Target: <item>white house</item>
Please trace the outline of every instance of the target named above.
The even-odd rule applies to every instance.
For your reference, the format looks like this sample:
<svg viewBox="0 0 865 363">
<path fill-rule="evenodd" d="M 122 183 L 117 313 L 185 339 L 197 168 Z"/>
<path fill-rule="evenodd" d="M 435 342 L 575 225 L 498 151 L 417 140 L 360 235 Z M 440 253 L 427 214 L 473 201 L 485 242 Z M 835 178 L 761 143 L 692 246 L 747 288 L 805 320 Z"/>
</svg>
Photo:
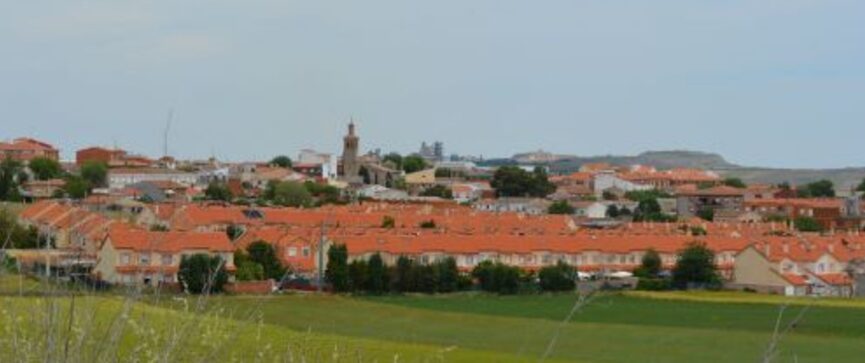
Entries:
<svg viewBox="0 0 865 363">
<path fill-rule="evenodd" d="M 123 189 L 130 185 L 142 182 L 150 182 L 159 181 L 172 182 L 186 186 L 194 186 L 200 177 L 195 173 L 185 172 L 177 170 L 156 168 L 135 168 L 125 169 L 121 168 L 119 169 L 111 169 L 108 173 L 108 184 L 110 189 Z"/>
</svg>

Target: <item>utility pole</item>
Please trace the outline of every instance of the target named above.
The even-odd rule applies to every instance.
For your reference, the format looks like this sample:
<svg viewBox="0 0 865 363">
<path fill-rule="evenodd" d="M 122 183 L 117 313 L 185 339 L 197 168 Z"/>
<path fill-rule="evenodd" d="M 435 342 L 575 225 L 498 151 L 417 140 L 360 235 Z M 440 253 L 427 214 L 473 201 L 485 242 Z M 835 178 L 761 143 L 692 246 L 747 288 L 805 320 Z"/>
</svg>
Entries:
<svg viewBox="0 0 865 363">
<path fill-rule="evenodd" d="M 163 156 L 168 156 L 168 141 L 171 124 L 173 118 L 174 112 L 173 108 L 170 108 L 168 113 L 167 118 L 166 126 L 164 130 L 163 149 Z"/>
<path fill-rule="evenodd" d="M 319 243 L 318 248 L 318 262 L 317 285 L 317 292 L 320 293 L 323 291 L 324 257 L 324 249 L 326 229 L 326 218 L 322 223 L 321 227 Z"/>
</svg>

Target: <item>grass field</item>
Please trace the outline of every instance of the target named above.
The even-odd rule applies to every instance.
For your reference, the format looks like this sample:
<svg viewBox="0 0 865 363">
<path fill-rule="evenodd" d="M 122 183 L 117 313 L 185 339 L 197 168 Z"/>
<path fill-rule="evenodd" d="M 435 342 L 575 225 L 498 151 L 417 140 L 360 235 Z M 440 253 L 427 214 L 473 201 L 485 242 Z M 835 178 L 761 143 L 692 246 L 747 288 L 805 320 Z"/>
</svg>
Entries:
<svg viewBox="0 0 865 363">
<path fill-rule="evenodd" d="M 135 301 L 116 294 L 72 298 L 0 297 L 0 362 L 9 350 L 11 337 L 38 337 L 49 335 L 44 322 L 66 322 L 70 311 L 78 311 L 74 326 L 90 326 L 91 336 L 110 335 L 118 321 L 124 322 L 115 352 L 106 356 L 97 348 L 104 338 L 81 343 L 81 361 L 106 361 L 105 356 L 154 357 L 169 354 L 172 361 L 243 361 L 260 361 L 497 362 L 538 362 L 555 334 L 559 334 L 548 361 L 597 362 L 760 362 L 778 316 L 779 304 L 791 302 L 787 298 L 735 293 L 629 293 L 600 295 L 565 324 L 560 323 L 574 305 L 575 295 L 514 296 L 479 295 L 351 297 L 326 295 L 220 296 L 207 299 L 205 309 L 195 310 L 197 299 L 172 296 L 147 296 Z M 808 309 L 805 317 L 782 342 L 776 362 L 859 362 L 865 354 L 865 308 L 861 301 L 827 300 L 814 304 L 807 300 L 793 300 L 784 317 L 787 322 L 802 309 Z M 53 351 L 56 357 L 64 350 L 45 348 L 47 341 L 29 348 L 33 357 L 45 358 L 37 352 Z M 8 331 L 13 326 L 31 327 L 16 333 Z"/>
<path fill-rule="evenodd" d="M 435 297 L 381 297 L 353 298 L 330 296 L 224 297 L 214 299 L 214 305 L 229 311 L 241 311 L 255 305 L 267 324 L 298 330 L 403 343 L 448 346 L 475 351 L 496 352 L 524 361 L 537 361 L 576 300 L 570 295 L 505 297 L 467 294 Z M 559 360 L 593 362 L 730 362 L 759 361 L 772 333 L 779 307 L 776 301 L 755 302 L 750 294 L 722 294 L 723 302 L 692 301 L 689 294 L 678 294 L 663 299 L 620 295 L 605 295 L 595 300 L 562 329 L 552 357 Z M 859 361 L 865 354 L 865 308 L 831 307 L 817 305 L 810 308 L 805 318 L 784 341 L 777 361 L 800 362 Z M 792 305 L 785 314 L 787 322 L 805 305 Z"/>
</svg>

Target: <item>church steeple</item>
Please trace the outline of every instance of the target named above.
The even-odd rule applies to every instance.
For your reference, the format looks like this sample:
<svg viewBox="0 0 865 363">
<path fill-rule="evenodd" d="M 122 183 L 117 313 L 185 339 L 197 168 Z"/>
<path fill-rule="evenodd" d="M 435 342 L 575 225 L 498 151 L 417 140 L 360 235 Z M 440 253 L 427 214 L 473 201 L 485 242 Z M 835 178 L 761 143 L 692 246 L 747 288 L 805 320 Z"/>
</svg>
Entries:
<svg viewBox="0 0 865 363">
<path fill-rule="evenodd" d="M 350 183 L 355 183 L 359 181 L 360 166 L 358 161 L 359 149 L 359 138 L 355 132 L 355 123 L 351 118 L 348 128 L 348 133 L 344 138 L 342 161 L 343 179 Z"/>
</svg>

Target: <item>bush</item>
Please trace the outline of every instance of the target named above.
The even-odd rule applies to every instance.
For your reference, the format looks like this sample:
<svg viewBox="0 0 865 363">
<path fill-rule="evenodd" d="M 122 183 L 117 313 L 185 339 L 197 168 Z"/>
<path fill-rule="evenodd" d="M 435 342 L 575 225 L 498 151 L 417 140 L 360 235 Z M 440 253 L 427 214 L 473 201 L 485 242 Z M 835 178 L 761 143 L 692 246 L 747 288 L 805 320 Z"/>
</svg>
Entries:
<svg viewBox="0 0 865 363">
<path fill-rule="evenodd" d="M 575 281 L 576 277 L 576 269 L 563 261 L 559 261 L 556 265 L 543 267 L 539 272 L 538 277 L 539 277 L 540 289 L 543 291 L 551 292 L 570 291 L 575 289 L 576 285 Z"/>
<path fill-rule="evenodd" d="M 705 288 L 715 288 L 720 286 L 720 279 L 714 261 L 714 252 L 707 247 L 704 243 L 694 242 L 690 242 L 687 247 L 679 252 L 677 262 L 673 272 L 673 283 L 675 287 L 680 288 L 700 287 Z"/>
<path fill-rule="evenodd" d="M 642 257 L 641 262 L 641 266 L 634 270 L 634 275 L 641 278 L 654 278 L 658 276 L 662 267 L 662 261 L 658 252 L 650 248 Z"/>
<path fill-rule="evenodd" d="M 549 206 L 548 211 L 549 214 L 567 215 L 575 213 L 575 208 L 566 201 L 556 201 Z"/>
<path fill-rule="evenodd" d="M 637 290 L 656 291 L 670 290 L 672 286 L 671 280 L 666 278 L 640 278 L 636 287 Z"/>
<path fill-rule="evenodd" d="M 702 227 L 698 226 L 693 226 L 689 228 L 689 229 L 692 236 L 703 236 L 707 235 L 707 231 Z"/>
<path fill-rule="evenodd" d="M 368 269 L 367 261 L 360 259 L 351 262 L 348 266 L 348 291 L 355 292 L 361 292 L 366 290 L 368 279 L 367 275 Z"/>
<path fill-rule="evenodd" d="M 484 291 L 502 294 L 514 294 L 518 292 L 520 283 L 520 277 L 521 273 L 519 268 L 511 266 L 505 265 L 499 262 L 483 261 L 474 268 L 471 275 L 478 280 L 480 289 Z"/>
<path fill-rule="evenodd" d="M 453 195 L 451 189 L 443 185 L 435 185 L 435 186 L 428 188 L 419 194 L 422 196 L 429 197 L 438 197 L 444 199 L 453 199 Z"/>
<path fill-rule="evenodd" d="M 798 217 L 793 221 L 796 229 L 801 232 L 822 232 L 824 229 L 822 225 L 815 219 L 810 217 Z"/>
<path fill-rule="evenodd" d="M 389 289 L 389 278 L 387 269 L 382 259 L 380 254 L 376 253 L 370 257 L 367 263 L 366 277 L 365 290 L 374 294 L 379 294 L 387 292 Z"/>
<path fill-rule="evenodd" d="M 184 285 L 187 292 L 194 294 L 201 294 L 221 292 L 228 279 L 228 275 L 225 269 L 224 262 L 219 256 L 211 256 L 207 254 L 200 253 L 189 256 L 183 256 L 180 263 L 178 276 L 180 281 Z"/>
<path fill-rule="evenodd" d="M 233 199 L 233 195 L 231 191 L 225 183 L 211 182 L 205 190 L 204 193 L 206 199 L 209 200 L 220 201 L 224 201 L 228 202 Z"/>
<path fill-rule="evenodd" d="M 245 251 L 238 249 L 234 255 L 234 263 L 236 267 L 235 278 L 240 281 L 258 281 L 264 279 L 264 270 L 262 266 L 251 259 Z"/>
<path fill-rule="evenodd" d="M 713 209 L 711 208 L 704 207 L 697 211 L 697 216 L 702 219 L 706 221 L 710 221 L 710 222 L 714 220 L 714 215 L 715 213 Z"/>
<path fill-rule="evenodd" d="M 263 241 L 258 241 L 250 244 L 247 248 L 247 253 L 252 261 L 260 265 L 263 269 L 264 277 L 272 279 L 280 282 L 287 272 L 286 268 L 278 257 L 276 251 L 272 245 Z"/>
<path fill-rule="evenodd" d="M 425 229 L 432 229 L 436 228 L 436 224 L 434 220 L 431 219 L 431 220 L 421 222 L 419 226 L 420 228 Z"/>
<path fill-rule="evenodd" d="M 347 247 L 343 244 L 334 244 L 328 250 L 328 260 L 325 273 L 325 279 L 332 287 L 335 292 L 344 292 L 349 291 L 349 273 L 347 260 L 348 258 L 348 252 Z"/>
</svg>

